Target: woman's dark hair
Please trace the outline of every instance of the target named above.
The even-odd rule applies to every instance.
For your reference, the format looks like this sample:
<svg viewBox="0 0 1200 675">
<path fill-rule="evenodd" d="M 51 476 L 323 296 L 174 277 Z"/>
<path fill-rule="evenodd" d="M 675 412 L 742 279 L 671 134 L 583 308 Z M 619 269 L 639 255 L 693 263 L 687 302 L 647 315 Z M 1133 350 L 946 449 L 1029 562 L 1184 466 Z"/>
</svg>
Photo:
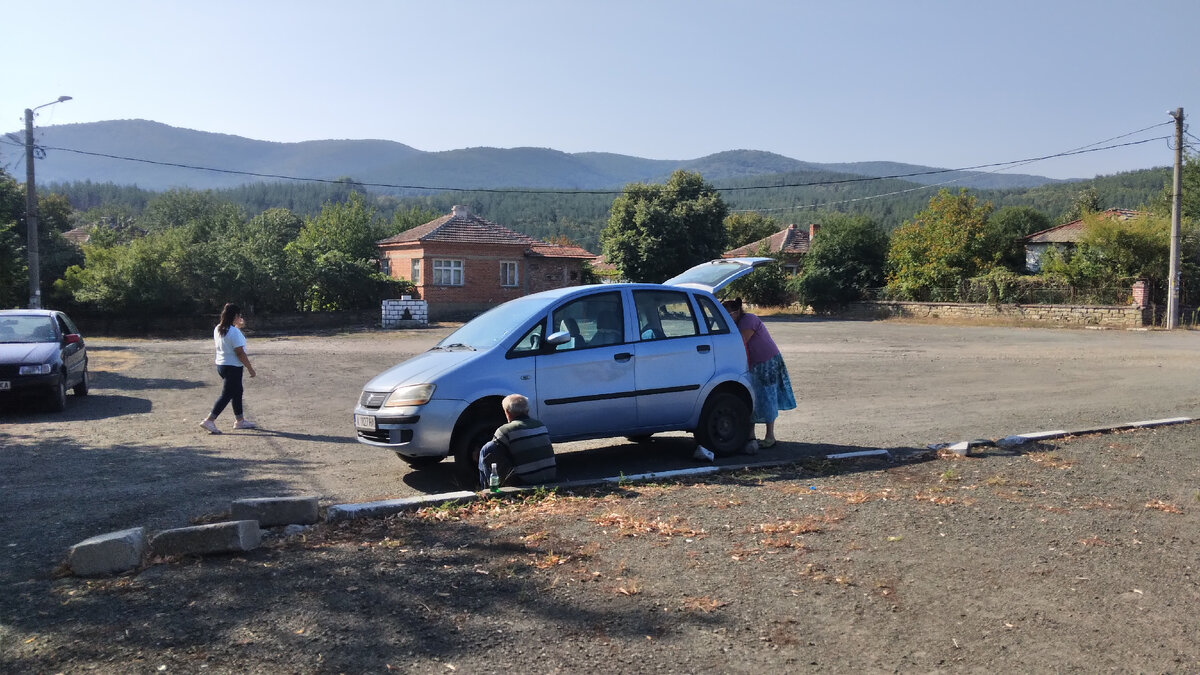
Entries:
<svg viewBox="0 0 1200 675">
<path fill-rule="evenodd" d="M 742 298 L 734 298 L 732 299 L 727 299 L 722 301 L 722 304 L 728 312 L 732 313 L 735 311 L 742 311 Z"/>
<path fill-rule="evenodd" d="M 218 331 L 221 336 L 227 335 L 229 328 L 233 323 L 236 318 L 241 312 L 240 307 L 233 303 L 226 303 L 223 308 L 220 316 L 220 320 L 218 326 Z"/>
</svg>

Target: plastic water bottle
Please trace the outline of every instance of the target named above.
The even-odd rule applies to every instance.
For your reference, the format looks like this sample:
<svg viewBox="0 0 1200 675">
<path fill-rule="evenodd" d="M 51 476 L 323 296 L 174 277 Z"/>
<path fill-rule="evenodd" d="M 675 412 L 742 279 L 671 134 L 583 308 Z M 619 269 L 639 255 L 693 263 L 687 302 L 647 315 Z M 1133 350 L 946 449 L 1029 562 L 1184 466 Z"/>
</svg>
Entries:
<svg viewBox="0 0 1200 675">
<path fill-rule="evenodd" d="M 488 480 L 490 490 L 494 493 L 499 492 L 500 486 L 500 477 L 498 473 L 498 468 L 496 463 L 492 463 L 490 469 Z"/>
</svg>

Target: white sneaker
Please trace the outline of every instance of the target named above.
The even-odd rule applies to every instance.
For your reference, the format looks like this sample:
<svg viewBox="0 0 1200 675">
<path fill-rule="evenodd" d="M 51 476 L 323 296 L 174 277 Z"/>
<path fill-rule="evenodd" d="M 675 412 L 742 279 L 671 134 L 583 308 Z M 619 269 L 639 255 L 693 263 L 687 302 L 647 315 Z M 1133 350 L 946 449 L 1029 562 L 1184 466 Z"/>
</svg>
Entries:
<svg viewBox="0 0 1200 675">
<path fill-rule="evenodd" d="M 218 435 L 222 433 L 216 426 L 212 420 L 205 419 L 200 422 L 200 426 L 206 430 L 211 434 Z"/>
<path fill-rule="evenodd" d="M 234 426 L 235 429 L 256 429 L 257 425 L 253 422 L 244 419 L 236 422 Z"/>
</svg>

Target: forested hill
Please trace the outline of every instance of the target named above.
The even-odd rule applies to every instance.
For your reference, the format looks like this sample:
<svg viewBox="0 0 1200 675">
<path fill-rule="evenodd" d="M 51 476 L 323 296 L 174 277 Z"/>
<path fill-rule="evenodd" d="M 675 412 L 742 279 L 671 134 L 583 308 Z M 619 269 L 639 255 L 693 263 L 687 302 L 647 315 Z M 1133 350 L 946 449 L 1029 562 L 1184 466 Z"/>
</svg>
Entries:
<svg viewBox="0 0 1200 675">
<path fill-rule="evenodd" d="M 661 182 L 676 168 L 698 172 L 711 182 L 803 172 L 822 172 L 876 177 L 936 171 L 931 167 L 891 162 L 824 164 L 806 162 L 763 151 L 733 150 L 689 160 L 655 160 L 601 152 L 566 153 L 546 148 L 472 148 L 428 153 L 397 142 L 381 140 L 324 140 L 293 143 L 278 143 L 172 127 L 144 119 L 37 127 L 36 143 L 47 151 L 36 167 L 39 183 L 93 182 L 135 186 L 156 191 L 172 188 L 221 189 L 274 180 L 271 176 L 335 180 L 343 178 L 370 185 L 377 193 L 404 196 L 430 193 L 425 190 L 400 189 L 392 186 L 492 189 L 510 187 L 597 190 L 618 188 L 632 182 Z M 930 184 L 957 178 L 956 185 L 972 188 L 1029 188 L 1056 182 L 1041 176 L 963 172 L 911 176 L 908 181 Z M 13 133 L 0 147 L 0 165 L 12 171 L 23 157 L 22 133 Z"/>
</svg>

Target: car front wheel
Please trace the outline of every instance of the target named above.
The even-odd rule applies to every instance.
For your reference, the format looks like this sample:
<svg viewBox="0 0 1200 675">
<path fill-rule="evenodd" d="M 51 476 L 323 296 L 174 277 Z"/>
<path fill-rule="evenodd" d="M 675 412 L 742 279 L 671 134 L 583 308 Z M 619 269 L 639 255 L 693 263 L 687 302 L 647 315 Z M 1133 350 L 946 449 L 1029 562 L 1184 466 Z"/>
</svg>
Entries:
<svg viewBox="0 0 1200 675">
<path fill-rule="evenodd" d="M 752 434 L 752 422 L 749 408 L 742 398 L 730 392 L 717 392 L 710 396 L 703 407 L 695 437 L 698 443 L 719 456 L 732 455 L 742 450 Z"/>
<path fill-rule="evenodd" d="M 59 381 L 51 391 L 49 405 L 51 412 L 61 412 L 65 410 L 66 406 L 66 383 L 65 376 L 59 378 Z"/>
<path fill-rule="evenodd" d="M 454 472 L 460 484 L 466 489 L 479 489 L 478 461 L 481 448 L 492 439 L 497 428 L 505 423 L 503 419 L 482 418 L 468 423 L 455 437 L 453 442 L 452 453 L 454 457 Z"/>
<path fill-rule="evenodd" d="M 80 382 L 73 387 L 72 391 L 77 396 L 84 396 L 88 395 L 90 382 L 89 381 L 89 374 L 87 369 L 85 367 Z"/>
</svg>

